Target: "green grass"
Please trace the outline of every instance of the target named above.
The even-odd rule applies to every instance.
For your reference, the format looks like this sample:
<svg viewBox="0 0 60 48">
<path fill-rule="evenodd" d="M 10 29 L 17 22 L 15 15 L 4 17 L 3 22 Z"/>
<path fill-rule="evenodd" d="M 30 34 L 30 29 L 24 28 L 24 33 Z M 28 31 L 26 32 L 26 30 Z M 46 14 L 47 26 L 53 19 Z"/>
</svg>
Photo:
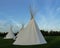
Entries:
<svg viewBox="0 0 60 48">
<path fill-rule="evenodd" d="M 7 40 L 0 37 L 0 48 L 60 48 L 60 36 L 46 36 L 45 38 L 47 42 L 47 44 L 40 45 L 30 46 L 15 46 L 11 44 L 15 41 L 11 40 L 7 39 L 9 40 Z"/>
</svg>

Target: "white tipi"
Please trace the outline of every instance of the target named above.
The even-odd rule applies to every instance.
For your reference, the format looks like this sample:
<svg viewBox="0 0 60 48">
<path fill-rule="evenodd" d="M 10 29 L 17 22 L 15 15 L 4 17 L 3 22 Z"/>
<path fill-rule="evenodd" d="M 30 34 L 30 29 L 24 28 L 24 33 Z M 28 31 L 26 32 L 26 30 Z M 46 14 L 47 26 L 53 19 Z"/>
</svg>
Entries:
<svg viewBox="0 0 60 48">
<path fill-rule="evenodd" d="M 15 36 L 13 32 L 12 31 L 12 26 L 10 26 L 8 34 L 3 38 L 6 39 L 11 39 L 15 40 L 16 37 Z"/>
<path fill-rule="evenodd" d="M 22 29 L 21 27 L 20 32 L 15 36 L 17 37 L 21 36 L 20 35 L 24 30 L 24 25 L 22 23 Z"/>
<path fill-rule="evenodd" d="M 15 45 L 33 45 L 42 44 L 46 44 L 47 43 L 44 38 L 37 25 L 34 19 L 34 16 L 32 12 L 30 10 L 31 15 L 31 19 L 29 23 L 26 27 L 26 29 L 25 27 L 23 31 L 19 33 L 19 35 L 16 39 L 16 41 L 12 44 Z"/>
</svg>

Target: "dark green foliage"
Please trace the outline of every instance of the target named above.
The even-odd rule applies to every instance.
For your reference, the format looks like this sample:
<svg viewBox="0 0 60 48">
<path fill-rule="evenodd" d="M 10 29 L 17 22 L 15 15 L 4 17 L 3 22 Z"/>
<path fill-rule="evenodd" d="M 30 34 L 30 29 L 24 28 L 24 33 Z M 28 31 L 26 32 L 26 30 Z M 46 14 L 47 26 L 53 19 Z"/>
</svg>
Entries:
<svg viewBox="0 0 60 48">
<path fill-rule="evenodd" d="M 52 30 L 48 32 L 49 31 L 40 30 L 43 35 L 46 36 L 60 36 L 60 31 L 52 31 Z"/>
<path fill-rule="evenodd" d="M 46 36 L 60 36 L 60 31 L 53 31 L 51 30 L 50 32 L 42 30 L 40 30 L 43 35 Z M 4 33 L 0 32 L 0 37 L 5 37 L 8 32 Z M 20 32 L 17 32 L 13 34 L 15 34 L 15 36 Z"/>
<path fill-rule="evenodd" d="M 0 37 L 5 37 L 7 33 L 0 33 Z"/>
<path fill-rule="evenodd" d="M 6 35 L 7 34 L 9 33 L 7 31 L 6 33 L 4 32 L 5 33 L 0 32 L 0 37 L 5 37 Z M 15 34 L 15 37 L 18 33 L 19 32 L 13 34 Z"/>
</svg>

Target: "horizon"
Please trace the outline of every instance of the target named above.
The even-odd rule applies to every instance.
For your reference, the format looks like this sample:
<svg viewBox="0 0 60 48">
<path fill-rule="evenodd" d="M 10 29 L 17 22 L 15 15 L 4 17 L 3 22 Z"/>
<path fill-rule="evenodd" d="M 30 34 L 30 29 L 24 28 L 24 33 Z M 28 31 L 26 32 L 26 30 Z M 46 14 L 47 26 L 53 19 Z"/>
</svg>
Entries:
<svg viewBox="0 0 60 48">
<path fill-rule="evenodd" d="M 26 0 L 1 0 L 0 3 L 0 31 L 5 32 L 3 31 L 8 31 L 9 29 L 10 24 L 13 25 L 13 31 L 15 32 L 20 30 L 21 26 L 21 24 L 24 24 L 26 26 L 30 20 L 31 16 L 30 17 L 29 6 L 30 4 L 34 12 L 36 12 L 35 17 L 34 17 L 37 24 L 40 30 L 42 30 L 40 29 L 51 31 L 49 30 L 60 31 L 60 0 L 28 0 L 30 1 Z"/>
</svg>

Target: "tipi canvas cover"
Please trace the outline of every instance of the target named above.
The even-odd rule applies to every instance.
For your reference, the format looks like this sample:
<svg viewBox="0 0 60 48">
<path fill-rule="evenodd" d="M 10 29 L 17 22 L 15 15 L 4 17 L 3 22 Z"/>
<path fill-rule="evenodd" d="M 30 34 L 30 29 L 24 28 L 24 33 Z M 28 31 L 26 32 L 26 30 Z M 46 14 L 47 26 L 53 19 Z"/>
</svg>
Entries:
<svg viewBox="0 0 60 48">
<path fill-rule="evenodd" d="M 20 32 L 15 36 L 17 37 L 21 36 L 20 35 L 24 30 L 24 25 L 22 23 L 22 29 L 21 27 Z"/>
<path fill-rule="evenodd" d="M 37 25 L 34 19 L 31 19 L 29 23 L 25 29 L 21 32 L 18 34 L 20 34 L 16 39 L 16 41 L 12 44 L 17 45 L 32 45 L 41 44 L 45 44 L 46 42 L 44 38 Z"/>
<path fill-rule="evenodd" d="M 15 45 L 32 45 L 43 44 L 47 43 L 44 38 L 37 25 L 32 14 L 31 12 L 31 20 L 30 21 L 26 27 L 26 29 L 25 27 L 23 31 L 19 33 L 19 35 L 16 39 L 16 41 L 12 44 Z"/>
<path fill-rule="evenodd" d="M 13 32 L 12 31 L 12 26 L 11 26 L 8 33 L 4 38 L 5 39 L 14 39 L 15 41 L 15 36 Z"/>
</svg>

